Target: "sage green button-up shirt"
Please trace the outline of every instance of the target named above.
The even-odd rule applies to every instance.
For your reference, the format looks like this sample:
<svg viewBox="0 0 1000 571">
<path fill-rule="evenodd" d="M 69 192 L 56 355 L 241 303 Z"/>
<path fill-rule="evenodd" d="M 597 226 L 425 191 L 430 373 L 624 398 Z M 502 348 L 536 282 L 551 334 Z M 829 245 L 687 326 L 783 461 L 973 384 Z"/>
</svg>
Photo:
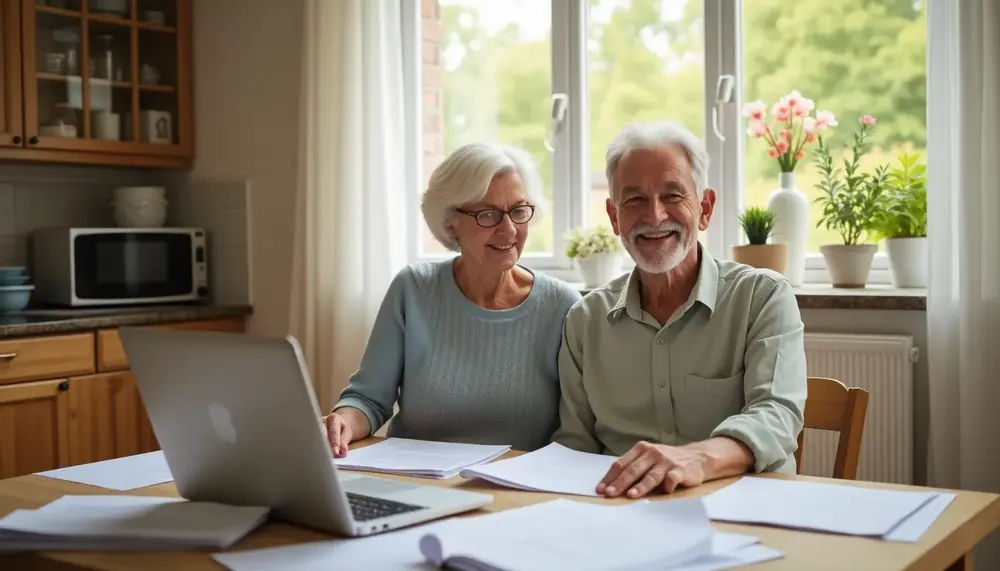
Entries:
<svg viewBox="0 0 1000 571">
<path fill-rule="evenodd" d="M 807 390 L 803 324 L 792 288 L 780 274 L 714 258 L 703 249 L 699 277 L 688 301 L 662 326 L 642 308 L 638 272 L 626 274 L 588 294 L 570 310 L 564 325 L 564 336 L 558 362 L 562 396 L 560 427 L 552 439 L 573 449 L 620 456 L 640 440 L 677 445 L 725 435 L 745 443 L 755 456 L 754 471 L 795 472 L 794 452 L 802 425 Z"/>
</svg>

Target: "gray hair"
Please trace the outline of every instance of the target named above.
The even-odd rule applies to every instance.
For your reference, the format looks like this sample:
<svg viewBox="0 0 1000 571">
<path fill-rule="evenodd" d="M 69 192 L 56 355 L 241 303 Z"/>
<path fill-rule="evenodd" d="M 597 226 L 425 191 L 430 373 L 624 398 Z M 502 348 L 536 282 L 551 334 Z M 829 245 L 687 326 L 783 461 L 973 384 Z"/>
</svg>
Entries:
<svg viewBox="0 0 1000 571">
<path fill-rule="evenodd" d="M 606 154 L 606 173 L 610 198 L 615 201 L 613 178 L 620 161 L 625 154 L 634 150 L 651 150 L 674 144 L 680 145 L 684 149 L 691 167 L 692 177 L 699 200 L 708 186 L 707 177 L 709 157 L 700 139 L 679 122 L 651 122 L 649 123 L 631 123 L 626 125 L 609 145 Z"/>
<path fill-rule="evenodd" d="M 520 177 L 527 201 L 535 206 L 535 215 L 528 224 L 533 224 L 542 218 L 545 200 L 540 177 L 529 154 L 524 150 L 507 145 L 487 143 L 471 143 L 460 147 L 453 152 L 434 170 L 429 179 L 427 188 L 421 198 L 421 208 L 425 221 L 435 238 L 445 247 L 453 251 L 459 251 L 459 245 L 454 232 L 454 218 L 456 208 L 482 200 L 486 196 L 490 184 L 496 176 L 516 171 Z"/>
</svg>

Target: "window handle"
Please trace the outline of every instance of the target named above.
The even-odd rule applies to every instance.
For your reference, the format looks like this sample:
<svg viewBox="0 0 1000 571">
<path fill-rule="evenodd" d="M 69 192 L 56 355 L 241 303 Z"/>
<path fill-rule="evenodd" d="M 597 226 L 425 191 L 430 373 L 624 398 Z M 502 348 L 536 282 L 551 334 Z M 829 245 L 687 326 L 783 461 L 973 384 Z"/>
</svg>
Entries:
<svg viewBox="0 0 1000 571">
<path fill-rule="evenodd" d="M 551 99 L 551 118 L 543 143 L 549 152 L 555 152 L 555 136 L 560 130 L 565 120 L 565 117 L 568 106 L 568 95 L 564 93 L 554 93 Z"/>
<path fill-rule="evenodd" d="M 718 139 L 725 141 L 725 138 L 721 131 L 721 125 L 720 109 L 723 104 L 731 102 L 735 77 L 731 75 L 720 75 L 717 80 L 716 97 L 715 104 L 712 109 L 712 120 L 714 133 Z"/>
</svg>

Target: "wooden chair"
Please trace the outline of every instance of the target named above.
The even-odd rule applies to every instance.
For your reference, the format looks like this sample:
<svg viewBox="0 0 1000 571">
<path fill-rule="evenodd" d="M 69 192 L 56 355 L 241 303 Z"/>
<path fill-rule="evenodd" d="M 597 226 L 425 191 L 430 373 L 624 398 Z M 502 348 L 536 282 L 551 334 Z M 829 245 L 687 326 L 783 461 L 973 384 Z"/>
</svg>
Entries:
<svg viewBox="0 0 1000 571">
<path fill-rule="evenodd" d="M 868 391 L 859 387 L 849 388 L 838 380 L 822 377 L 807 377 L 808 393 L 804 414 L 804 428 L 827 430 L 839 432 L 839 439 L 833 473 L 833 478 L 855 480 L 858 467 L 863 433 L 869 397 Z M 797 471 L 801 473 L 805 429 L 798 436 L 798 447 L 795 453 Z"/>
</svg>

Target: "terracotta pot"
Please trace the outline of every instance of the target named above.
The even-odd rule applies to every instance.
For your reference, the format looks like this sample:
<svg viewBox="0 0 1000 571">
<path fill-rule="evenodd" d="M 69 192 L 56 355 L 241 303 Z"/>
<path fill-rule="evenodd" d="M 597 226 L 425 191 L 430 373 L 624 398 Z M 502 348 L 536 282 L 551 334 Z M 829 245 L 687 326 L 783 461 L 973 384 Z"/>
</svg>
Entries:
<svg viewBox="0 0 1000 571">
<path fill-rule="evenodd" d="M 733 261 L 757 268 L 772 270 L 779 273 L 785 273 L 788 257 L 788 245 L 784 243 L 765 244 L 733 246 Z"/>
</svg>

